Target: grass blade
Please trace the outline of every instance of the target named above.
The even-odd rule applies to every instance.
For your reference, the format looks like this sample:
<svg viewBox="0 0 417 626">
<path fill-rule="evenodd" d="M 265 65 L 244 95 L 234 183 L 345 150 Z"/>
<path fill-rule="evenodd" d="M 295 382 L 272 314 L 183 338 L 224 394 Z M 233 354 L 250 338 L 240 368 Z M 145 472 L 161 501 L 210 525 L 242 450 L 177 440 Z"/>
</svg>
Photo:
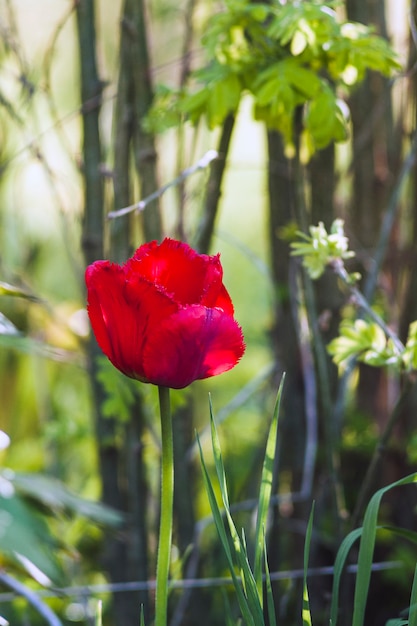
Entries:
<svg viewBox="0 0 417 626">
<path fill-rule="evenodd" d="M 366 510 L 363 525 L 362 535 L 360 543 L 358 559 L 358 568 L 355 586 L 354 601 L 354 608 L 352 626 L 363 626 L 367 598 L 368 594 L 371 572 L 376 533 L 377 527 L 377 519 L 380 503 L 383 496 L 386 492 L 396 487 L 412 483 L 417 481 L 417 474 L 412 474 L 377 491 L 372 497 Z"/>
<path fill-rule="evenodd" d="M 307 527 L 305 544 L 304 547 L 304 559 L 303 592 L 302 619 L 303 625 L 308 626 L 312 626 L 312 622 L 310 610 L 308 590 L 307 582 L 307 578 L 309 559 L 311 540 L 313 526 L 314 508 L 314 503 L 313 503 Z"/>
<path fill-rule="evenodd" d="M 361 535 L 362 533 L 362 527 L 349 533 L 340 545 L 336 558 L 334 568 L 334 572 L 331 607 L 330 614 L 330 626 L 336 626 L 338 614 L 338 607 L 340 583 L 344 567 L 349 553 L 352 546 Z"/>
<path fill-rule="evenodd" d="M 263 590 L 262 564 L 264 556 L 264 538 L 272 488 L 273 474 L 278 426 L 279 411 L 285 375 L 283 376 L 279 387 L 272 420 L 267 441 L 260 488 L 255 536 L 254 576 L 256 583 L 261 604 L 262 606 Z"/>
<path fill-rule="evenodd" d="M 416 565 L 414 576 L 413 583 L 410 600 L 410 606 L 409 615 L 408 626 L 417 626 L 417 567 Z"/>
<path fill-rule="evenodd" d="M 229 567 L 241 612 L 245 621 L 248 626 L 256 626 L 255 622 L 252 616 L 245 594 L 244 594 L 241 582 L 236 576 L 232 554 L 230 548 L 228 539 L 220 510 L 218 506 L 214 490 L 205 462 L 199 438 L 197 438 L 203 475 L 203 479 L 208 497 L 214 520 L 227 560 Z"/>
<path fill-rule="evenodd" d="M 235 526 L 230 510 L 226 477 L 222 457 L 220 445 L 211 405 L 210 403 L 210 416 L 213 454 L 216 471 L 219 483 L 230 534 L 233 545 L 236 564 L 239 567 L 246 596 L 248 605 L 256 624 L 259 625 L 264 625 L 262 606 L 259 598 L 255 580 L 248 559 L 245 544 L 240 537 Z"/>
<path fill-rule="evenodd" d="M 267 555 L 266 543 L 264 540 L 264 563 L 266 582 L 266 592 L 267 608 L 268 620 L 269 626 L 276 626 L 275 605 L 273 596 L 272 587 L 268 562 Z"/>
</svg>

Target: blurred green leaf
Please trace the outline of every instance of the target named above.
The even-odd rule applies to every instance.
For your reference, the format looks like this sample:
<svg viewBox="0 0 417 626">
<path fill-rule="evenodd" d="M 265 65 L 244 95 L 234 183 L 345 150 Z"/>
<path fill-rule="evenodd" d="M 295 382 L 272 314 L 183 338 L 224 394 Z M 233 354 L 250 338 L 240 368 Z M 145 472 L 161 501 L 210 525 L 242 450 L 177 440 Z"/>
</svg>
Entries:
<svg viewBox="0 0 417 626">
<path fill-rule="evenodd" d="M 84 366 L 84 357 L 78 352 L 73 352 L 55 347 L 24 335 L 19 332 L 2 334 L 0 329 L 0 347 L 11 349 L 26 354 L 34 354 L 56 361 L 66 363 L 73 363 L 80 366 Z M 0 314 L 0 327 L 1 325 L 1 312 Z"/>
<path fill-rule="evenodd" d="M 0 494 L 0 552 L 22 565 L 21 557 L 30 562 L 50 580 L 57 584 L 62 583 L 64 579 L 62 570 L 56 558 L 57 544 L 53 538 L 44 519 L 19 497 L 13 491 L 7 495 Z"/>
<path fill-rule="evenodd" d="M 119 512 L 98 502 L 91 501 L 81 498 L 65 487 L 62 483 L 55 479 L 48 476 L 37 474 L 12 474 L 10 480 L 13 485 L 22 495 L 38 501 L 52 510 L 56 511 L 65 510 L 85 517 L 91 521 L 109 526 L 120 526 L 123 522 L 123 515 Z"/>
<path fill-rule="evenodd" d="M 0 336 L 4 335 L 9 336 L 16 337 L 21 335 L 20 331 L 16 327 L 5 315 L 0 312 Z"/>
<path fill-rule="evenodd" d="M 18 297 L 30 300 L 36 302 L 43 302 L 42 298 L 39 298 L 30 292 L 23 288 L 8 284 L 8 283 L 0 281 L 0 296 L 4 295 L 7 296 Z"/>
</svg>

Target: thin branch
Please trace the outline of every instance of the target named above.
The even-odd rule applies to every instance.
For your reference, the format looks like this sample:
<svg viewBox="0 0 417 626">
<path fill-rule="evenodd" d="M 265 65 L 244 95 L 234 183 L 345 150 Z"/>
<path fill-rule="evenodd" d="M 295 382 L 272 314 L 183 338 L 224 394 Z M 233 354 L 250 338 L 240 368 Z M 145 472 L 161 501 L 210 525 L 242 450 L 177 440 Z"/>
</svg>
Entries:
<svg viewBox="0 0 417 626">
<path fill-rule="evenodd" d="M 219 141 L 218 158 L 213 164 L 206 189 L 206 197 L 205 201 L 204 212 L 197 237 L 196 249 L 201 253 L 208 253 L 213 233 L 216 220 L 225 168 L 235 122 L 235 116 L 230 113 L 224 121 Z"/>
<path fill-rule="evenodd" d="M 356 528 L 359 524 L 360 519 L 371 494 L 379 471 L 381 462 L 394 428 L 398 422 L 402 414 L 402 410 L 407 399 L 408 399 L 410 390 L 412 386 L 410 379 L 407 379 L 405 386 L 396 404 L 380 437 L 363 481 L 362 481 L 354 512 L 352 516 L 352 528 Z"/>
<path fill-rule="evenodd" d="M 197 163 L 181 172 L 180 175 L 145 198 L 137 203 L 121 209 L 109 212 L 107 216 L 108 219 L 115 219 L 135 211 L 140 212 L 144 210 L 151 202 L 160 197 L 169 189 L 179 184 L 191 175 L 198 171 L 206 168 L 213 160 L 218 158 L 218 153 L 214 150 L 209 150 Z"/>
<path fill-rule="evenodd" d="M 38 597 L 72 597 L 106 593 L 121 593 L 142 590 L 154 590 L 156 586 L 156 580 L 147 581 L 129 581 L 117 583 L 70 587 L 30 592 Z M 173 579 L 169 581 L 169 589 L 192 589 L 225 586 L 232 584 L 232 578 L 226 577 Z M 302 579 L 304 575 L 304 569 L 274 571 L 270 575 L 271 580 L 289 580 Z M 372 571 L 381 571 L 403 567 L 403 563 L 399 561 L 380 561 L 372 564 Z M 330 576 L 334 574 L 334 566 L 308 568 L 308 576 Z M 1 593 L 0 598 L 0 603 L 13 601 L 17 595 L 10 593 Z M 351 564 L 346 567 L 347 573 L 357 573 L 358 564 Z M 59 621 L 54 624 L 62 626 Z M 4 576 L 0 574 L 0 582 Z"/>
<path fill-rule="evenodd" d="M 5 571 L 0 571 L 0 582 L 14 591 L 20 596 L 24 597 L 47 622 L 51 626 L 62 626 L 62 623 L 53 611 L 40 599 L 39 595 L 32 590 L 4 572 Z"/>
<path fill-rule="evenodd" d="M 371 301 L 376 287 L 377 277 L 381 268 L 389 243 L 389 239 L 397 212 L 399 202 L 404 184 L 416 160 L 417 154 L 417 132 L 413 137 L 411 146 L 408 154 L 404 162 L 396 183 L 388 202 L 388 206 L 384 215 L 378 242 L 375 250 L 373 266 L 366 279 L 364 287 L 364 295 L 367 300 Z"/>
<path fill-rule="evenodd" d="M 404 346 L 398 337 L 389 327 L 384 321 L 372 308 L 369 303 L 367 298 L 363 295 L 359 289 L 352 285 L 347 271 L 342 260 L 338 259 L 331 264 L 331 265 L 335 273 L 344 283 L 348 288 L 357 306 L 363 310 L 385 333 L 392 341 L 399 353 L 403 352 Z"/>
</svg>

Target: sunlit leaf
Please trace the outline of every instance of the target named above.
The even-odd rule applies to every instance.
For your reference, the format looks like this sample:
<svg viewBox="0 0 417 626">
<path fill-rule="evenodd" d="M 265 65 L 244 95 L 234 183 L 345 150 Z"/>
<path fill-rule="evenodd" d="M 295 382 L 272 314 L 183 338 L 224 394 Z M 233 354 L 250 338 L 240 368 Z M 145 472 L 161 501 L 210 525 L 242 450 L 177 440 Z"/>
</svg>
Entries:
<svg viewBox="0 0 417 626">
<path fill-rule="evenodd" d="M 121 513 L 97 502 L 87 500 L 78 496 L 65 487 L 61 482 L 49 476 L 37 474 L 19 474 L 12 474 L 10 479 L 17 491 L 26 496 L 39 501 L 52 510 L 65 510 L 85 517 L 97 523 L 112 526 L 120 526 L 123 522 L 123 517 Z"/>
<path fill-rule="evenodd" d="M 50 533 L 44 519 L 31 508 L 19 497 L 15 494 L 11 494 L 6 497 L 0 494 L 0 552 L 21 564 L 20 555 L 36 566 L 47 578 L 55 583 L 63 582 L 63 574 L 56 558 L 57 545 Z"/>
<path fill-rule="evenodd" d="M 21 334 L 19 330 L 16 327 L 5 315 L 0 312 L 0 337 L 1 335 L 12 336 L 20 336 Z"/>
<path fill-rule="evenodd" d="M 30 300 L 36 302 L 42 302 L 42 299 L 37 297 L 32 293 L 23 288 L 8 284 L 8 283 L 0 281 L 0 296 L 4 295 L 7 296 L 18 297 Z"/>
</svg>

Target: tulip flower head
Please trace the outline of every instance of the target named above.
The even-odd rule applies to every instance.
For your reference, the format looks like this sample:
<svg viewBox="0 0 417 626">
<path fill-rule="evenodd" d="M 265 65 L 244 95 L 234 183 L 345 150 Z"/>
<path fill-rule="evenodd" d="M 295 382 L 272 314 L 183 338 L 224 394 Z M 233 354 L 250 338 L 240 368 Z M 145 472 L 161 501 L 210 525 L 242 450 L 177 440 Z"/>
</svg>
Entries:
<svg viewBox="0 0 417 626">
<path fill-rule="evenodd" d="M 188 386 L 191 382 L 220 374 L 233 368 L 244 353 L 245 347 L 241 328 L 235 320 L 232 301 L 223 283 L 223 272 L 219 255 L 211 256 L 199 254 L 185 243 L 167 238 L 160 245 L 155 241 L 142 245 L 125 264 L 120 265 L 105 261 L 97 261 L 87 267 L 85 275 L 88 301 L 88 312 L 93 331 L 99 346 L 115 367 L 128 376 L 152 384 L 179 389 Z"/>
</svg>

